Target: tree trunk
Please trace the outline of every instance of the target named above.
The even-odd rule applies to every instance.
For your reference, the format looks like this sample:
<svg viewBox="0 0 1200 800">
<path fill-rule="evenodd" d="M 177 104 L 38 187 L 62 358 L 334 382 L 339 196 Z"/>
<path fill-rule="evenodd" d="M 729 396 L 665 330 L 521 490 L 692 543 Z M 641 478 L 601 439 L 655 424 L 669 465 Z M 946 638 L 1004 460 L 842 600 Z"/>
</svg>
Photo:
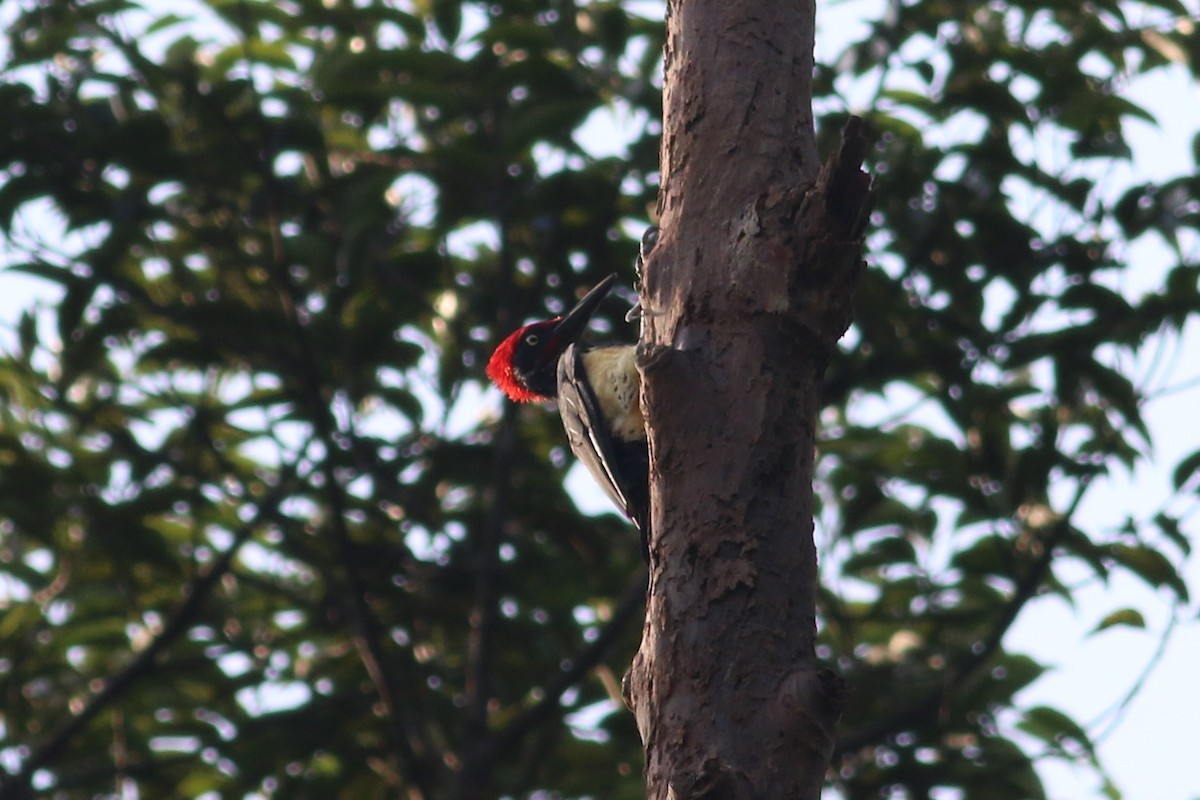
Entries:
<svg viewBox="0 0 1200 800">
<path fill-rule="evenodd" d="M 864 149 L 856 120 L 848 127 L 841 151 L 822 171 L 818 164 L 811 108 L 814 13 L 812 0 L 673 0 L 668 8 L 659 239 L 644 274 L 643 395 L 650 437 L 652 488 L 651 580 L 643 640 L 625 685 L 646 750 L 648 798 L 819 798 L 842 702 L 842 681 L 819 667 L 814 656 L 816 560 L 812 536 L 812 476 L 819 387 L 829 353 L 850 322 L 850 298 L 861 270 L 861 231 L 871 190 L 860 168 Z"/>
</svg>

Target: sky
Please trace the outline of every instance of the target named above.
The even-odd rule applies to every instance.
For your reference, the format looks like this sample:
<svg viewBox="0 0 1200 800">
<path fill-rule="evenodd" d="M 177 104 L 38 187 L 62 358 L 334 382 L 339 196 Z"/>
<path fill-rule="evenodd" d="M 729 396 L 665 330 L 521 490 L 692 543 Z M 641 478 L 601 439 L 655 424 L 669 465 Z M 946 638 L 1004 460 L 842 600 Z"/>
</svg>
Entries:
<svg viewBox="0 0 1200 800">
<path fill-rule="evenodd" d="M 1200 693 L 1193 688 L 1200 647 L 1197 600 L 1187 608 L 1172 609 L 1168 597 L 1122 575 L 1107 584 L 1079 575 L 1073 606 L 1055 598 L 1036 603 L 1021 617 L 1004 642 L 1009 651 L 1027 653 L 1053 669 L 1019 696 L 1022 706 L 1045 704 L 1062 710 L 1099 736 L 1099 756 L 1118 787 L 1132 800 L 1200 800 L 1200 773 L 1193 764 L 1200 745 L 1195 723 L 1200 717 Z M 1179 338 L 1163 342 L 1169 371 L 1155 377 L 1155 387 L 1183 387 L 1151 401 L 1144 412 L 1152 437 L 1152 458 L 1129 474 L 1118 469 L 1091 489 L 1078 514 L 1086 531 L 1116 527 L 1126 516 L 1145 517 L 1156 511 L 1171 494 L 1171 469 L 1181 458 L 1200 447 L 1200 426 L 1194 421 L 1200 402 L 1200 360 L 1188 355 L 1200 351 L 1200 325 L 1194 320 Z M 1134 154 L 1133 164 L 1105 176 L 1114 192 L 1140 181 L 1166 179 L 1193 167 L 1192 139 L 1200 125 L 1200 92 L 1181 68 L 1171 74 L 1131 83 L 1126 96 L 1152 113 L 1159 124 L 1133 123 L 1129 132 Z M 818 58 L 831 56 L 870 19 L 879 15 L 883 0 L 848 0 L 819 6 Z M 12 340 L 5 329 L 33 304 L 53 305 L 56 293 L 43 282 L 0 270 L 0 348 Z M 1090 771 L 1046 759 L 1038 768 L 1055 800 L 1085 800 L 1102 795 Z M 1124 290 L 1138 293 L 1157 284 L 1169 255 L 1149 242 L 1130 251 L 1130 262 L 1138 264 Z M 611 119 L 596 118 L 594 132 L 580 135 L 619 150 L 622 137 L 611 131 L 646 123 L 615 110 Z M 1113 628 L 1093 636 L 1088 634 L 1107 613 L 1130 606 L 1145 614 L 1147 629 Z M 568 483 L 584 510 L 608 511 L 607 502 L 581 470 L 574 470 Z M 50 214 L 27 214 L 33 229 L 50 241 L 65 238 Z M 1183 566 L 1189 585 L 1200 594 L 1200 560 L 1193 558 Z M 1196 507 L 1196 499 L 1176 501 L 1172 508 L 1181 513 Z M 1135 374 L 1149 375 L 1151 355 L 1134 366 Z M 0 269 L 8 262 L 9 243 L 0 241 Z M 498 397 L 486 394 L 480 401 L 483 406 L 497 407 Z M 1144 686 L 1123 705 L 1130 691 L 1144 677 Z M 1185 530 L 1196 539 L 1195 513 Z"/>
</svg>

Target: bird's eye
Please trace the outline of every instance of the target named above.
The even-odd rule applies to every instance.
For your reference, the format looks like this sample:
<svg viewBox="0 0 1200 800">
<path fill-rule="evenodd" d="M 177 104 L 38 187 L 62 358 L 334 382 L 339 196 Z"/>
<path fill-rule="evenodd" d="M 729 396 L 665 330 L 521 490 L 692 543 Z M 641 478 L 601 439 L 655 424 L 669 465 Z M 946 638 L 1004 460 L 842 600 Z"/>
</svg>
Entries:
<svg viewBox="0 0 1200 800">
<path fill-rule="evenodd" d="M 535 346 L 538 344 L 539 338 L 536 334 L 530 333 L 525 338 L 525 343 L 531 346 Z"/>
</svg>

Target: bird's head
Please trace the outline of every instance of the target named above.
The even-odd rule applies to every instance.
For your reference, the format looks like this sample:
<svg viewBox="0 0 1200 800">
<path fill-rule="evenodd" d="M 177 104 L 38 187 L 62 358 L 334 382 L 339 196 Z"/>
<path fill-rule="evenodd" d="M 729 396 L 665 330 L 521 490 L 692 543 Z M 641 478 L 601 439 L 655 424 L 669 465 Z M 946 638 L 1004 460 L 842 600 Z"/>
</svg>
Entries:
<svg viewBox="0 0 1200 800">
<path fill-rule="evenodd" d="M 486 371 L 489 378 L 511 399 L 518 402 L 551 400 L 557 392 L 557 363 L 566 348 L 578 340 L 601 302 L 611 290 L 617 276 L 611 274 L 591 290 L 564 316 L 529 324 L 515 331 L 500 343 L 490 359 Z"/>
</svg>

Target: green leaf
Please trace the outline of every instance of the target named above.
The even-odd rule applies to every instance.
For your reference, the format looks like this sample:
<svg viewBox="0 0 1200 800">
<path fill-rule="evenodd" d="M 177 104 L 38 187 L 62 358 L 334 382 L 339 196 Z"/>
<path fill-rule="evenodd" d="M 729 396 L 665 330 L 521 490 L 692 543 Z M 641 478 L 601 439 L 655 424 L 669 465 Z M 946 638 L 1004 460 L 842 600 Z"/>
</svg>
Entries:
<svg viewBox="0 0 1200 800">
<path fill-rule="evenodd" d="M 1141 613 L 1135 609 L 1125 608 L 1111 613 L 1104 617 L 1091 632 L 1092 635 L 1109 628 L 1119 626 L 1145 629 L 1145 621 Z"/>
<path fill-rule="evenodd" d="M 248 42 L 238 42 L 225 48 L 214 56 L 207 72 L 211 80 L 226 75 L 237 66 L 243 63 L 272 67 L 285 70 L 295 70 L 296 64 L 285 43 L 281 41 L 273 42 L 265 42 L 260 39 L 253 39 Z"/>
<path fill-rule="evenodd" d="M 26 204 L 34 200 L 52 193 L 53 188 L 43 176 L 26 175 L 8 176 L 0 183 L 0 230 L 7 234 L 11 232 L 15 217 Z"/>
<path fill-rule="evenodd" d="M 1155 588 L 1166 587 L 1172 590 L 1180 602 L 1187 602 L 1189 595 L 1188 589 L 1179 572 L 1163 554 L 1152 548 L 1143 546 L 1131 546 L 1116 544 L 1111 547 L 1110 554 L 1117 562 L 1131 571 Z"/>
<path fill-rule="evenodd" d="M 968 548 L 955 553 L 951 561 L 951 566 L 973 577 L 996 574 L 1001 575 L 1012 575 L 1016 564 L 1013 543 L 1003 536 L 993 535 L 981 538 Z"/>
<path fill-rule="evenodd" d="M 433 0 L 433 16 L 435 24 L 446 41 L 453 43 L 459 38 L 462 26 L 462 4 L 454 0 Z"/>
<path fill-rule="evenodd" d="M 1190 540 L 1179 527 L 1179 520 L 1165 512 L 1158 512 L 1153 519 L 1154 523 L 1164 535 L 1178 547 L 1184 556 L 1190 555 L 1192 549 Z"/>
<path fill-rule="evenodd" d="M 1081 726 L 1061 711 L 1045 706 L 1037 706 L 1026 711 L 1024 718 L 1016 727 L 1038 738 L 1052 747 L 1069 755 L 1075 754 L 1065 747 L 1072 744 L 1093 758 L 1095 757 L 1094 747 L 1088 735 Z"/>
<path fill-rule="evenodd" d="M 901 536 L 884 536 L 871 543 L 865 551 L 854 555 L 847 559 L 842 568 L 848 573 L 873 573 L 884 567 L 897 564 L 914 564 L 916 560 L 916 552 L 911 542 Z"/>
<path fill-rule="evenodd" d="M 1173 484 L 1176 491 L 1182 491 L 1184 487 L 1200 469 L 1200 450 L 1197 450 L 1182 460 L 1176 467 L 1173 473 Z"/>
</svg>

